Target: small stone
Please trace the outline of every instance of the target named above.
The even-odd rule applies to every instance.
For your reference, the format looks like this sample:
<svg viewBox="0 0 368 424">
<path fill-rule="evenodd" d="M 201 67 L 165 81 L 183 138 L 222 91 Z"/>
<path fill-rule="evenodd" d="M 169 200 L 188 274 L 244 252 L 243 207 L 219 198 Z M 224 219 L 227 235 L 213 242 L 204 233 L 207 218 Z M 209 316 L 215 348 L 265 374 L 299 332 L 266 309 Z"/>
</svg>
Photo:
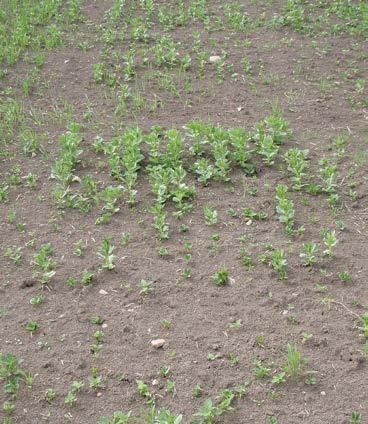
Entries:
<svg viewBox="0 0 368 424">
<path fill-rule="evenodd" d="M 325 396 L 326 394 L 326 392 L 324 391 L 322 391 L 320 392 L 321 396 Z"/>
<path fill-rule="evenodd" d="M 99 294 L 103 295 L 107 295 L 108 294 L 107 291 L 103 290 L 105 289 L 100 289 L 99 292 Z"/>
<path fill-rule="evenodd" d="M 103 329 L 105 329 L 109 326 L 105 323 L 103 323 L 102 326 Z"/>
<path fill-rule="evenodd" d="M 214 56 L 210 56 L 209 59 L 210 63 L 215 63 L 221 60 L 221 57 L 217 55 L 212 55 Z"/>
<path fill-rule="evenodd" d="M 151 346 L 157 349 L 163 347 L 165 343 L 165 340 L 163 339 L 156 339 L 151 341 Z"/>
<path fill-rule="evenodd" d="M 151 382 L 152 386 L 157 386 L 158 385 L 158 381 L 159 380 L 156 379 L 152 380 L 152 384 Z"/>
<path fill-rule="evenodd" d="M 102 395 L 101 391 L 100 393 L 99 391 L 96 396 L 99 397 L 103 396 Z"/>
</svg>

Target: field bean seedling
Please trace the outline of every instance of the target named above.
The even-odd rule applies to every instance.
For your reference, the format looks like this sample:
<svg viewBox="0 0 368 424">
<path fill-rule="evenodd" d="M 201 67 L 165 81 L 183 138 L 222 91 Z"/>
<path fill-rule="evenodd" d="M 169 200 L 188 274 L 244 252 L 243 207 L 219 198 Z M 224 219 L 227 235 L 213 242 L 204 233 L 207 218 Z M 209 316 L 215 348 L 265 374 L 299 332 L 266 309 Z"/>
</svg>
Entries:
<svg viewBox="0 0 368 424">
<path fill-rule="evenodd" d="M 0 0 L 0 424 L 278 424 L 368 423 L 368 44 L 368 6 L 365 0 L 210 0 Z"/>
</svg>

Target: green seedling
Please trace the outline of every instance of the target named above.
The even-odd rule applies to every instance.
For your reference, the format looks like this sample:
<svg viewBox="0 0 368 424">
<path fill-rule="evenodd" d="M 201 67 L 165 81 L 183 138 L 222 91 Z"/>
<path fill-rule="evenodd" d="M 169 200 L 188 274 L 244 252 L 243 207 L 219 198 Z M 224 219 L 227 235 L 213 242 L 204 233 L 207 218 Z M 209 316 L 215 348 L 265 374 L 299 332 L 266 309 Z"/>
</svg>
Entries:
<svg viewBox="0 0 368 424">
<path fill-rule="evenodd" d="M 175 382 L 171 380 L 167 380 L 165 389 L 166 393 L 174 395 L 176 390 L 175 383 Z"/>
<path fill-rule="evenodd" d="M 211 398 L 209 398 L 203 403 L 198 412 L 193 415 L 201 418 L 201 422 L 200 420 L 199 423 L 204 423 L 213 424 L 216 417 L 219 415 L 217 407 L 213 404 L 213 402 Z"/>
<path fill-rule="evenodd" d="M 0 203 L 5 203 L 8 198 L 9 191 L 9 187 L 8 185 L 0 184 Z"/>
<path fill-rule="evenodd" d="M 191 249 L 192 251 L 193 243 L 191 242 L 185 242 L 184 245 L 184 250 L 186 253 L 190 253 Z"/>
<path fill-rule="evenodd" d="M 329 258 L 333 257 L 333 248 L 337 245 L 338 241 L 335 230 L 322 230 L 322 234 L 324 245 L 325 243 L 326 249 L 323 251 L 323 255 L 329 257 Z"/>
<path fill-rule="evenodd" d="M 337 220 L 336 223 L 337 228 L 341 231 L 344 231 L 346 229 L 346 225 L 343 221 L 339 220 Z"/>
<path fill-rule="evenodd" d="M 231 155 L 232 159 L 236 163 L 244 170 L 245 174 L 249 175 L 253 174 L 255 170 L 254 166 L 251 162 L 251 150 L 249 149 L 248 142 L 250 138 L 250 135 L 246 133 L 243 128 L 232 128 L 228 130 L 228 134 L 233 151 Z"/>
<path fill-rule="evenodd" d="M 239 3 L 235 2 L 231 2 L 224 5 L 224 14 L 227 19 L 227 24 L 230 30 L 238 32 L 246 32 L 249 28 L 250 23 L 248 15 L 245 13 L 243 5 Z"/>
<path fill-rule="evenodd" d="M 95 316 L 93 316 L 90 321 L 91 321 L 92 324 L 98 325 L 102 325 L 104 322 L 105 321 L 101 316 L 97 315 Z"/>
<path fill-rule="evenodd" d="M 102 343 L 103 338 L 104 336 L 104 332 L 100 330 L 97 330 L 93 335 L 97 343 Z"/>
<path fill-rule="evenodd" d="M 198 181 L 202 183 L 205 186 L 207 186 L 210 179 L 214 177 L 215 173 L 215 171 L 214 166 L 210 164 L 209 160 L 204 158 L 201 158 L 194 163 L 194 170 L 195 172 L 198 176 Z"/>
<path fill-rule="evenodd" d="M 46 296 L 45 296 L 41 294 L 40 295 L 36 295 L 30 299 L 30 304 L 34 306 L 36 306 L 40 305 L 46 300 Z"/>
<path fill-rule="evenodd" d="M 30 173 L 26 176 L 26 187 L 31 188 L 29 189 L 33 189 L 36 187 L 39 180 L 39 178 L 37 175 Z"/>
<path fill-rule="evenodd" d="M 16 247 L 12 248 L 7 248 L 4 253 L 4 256 L 12 260 L 15 265 L 19 265 L 21 261 L 23 255 L 22 250 L 24 250 L 20 247 Z"/>
<path fill-rule="evenodd" d="M 271 370 L 271 369 L 264 366 L 263 366 L 261 361 L 260 360 L 256 360 L 254 364 L 255 368 L 254 366 L 253 372 L 257 378 L 263 378 L 268 377 Z"/>
<path fill-rule="evenodd" d="M 73 393 L 77 393 L 81 391 L 84 386 L 84 383 L 81 381 L 73 381 L 72 384 L 71 390 Z"/>
<path fill-rule="evenodd" d="M 10 416 L 13 412 L 15 408 L 15 405 L 9 402 L 4 402 L 3 407 L 4 414 L 7 416 Z M 7 418 L 3 419 L 6 420 L 6 419 Z"/>
<path fill-rule="evenodd" d="M 192 269 L 189 267 L 185 267 L 182 272 L 182 276 L 185 278 L 191 278 L 192 274 Z"/>
<path fill-rule="evenodd" d="M 81 279 L 81 283 L 84 287 L 85 286 L 89 285 L 92 281 L 94 274 L 92 272 L 85 270 L 82 275 Z"/>
<path fill-rule="evenodd" d="M 287 164 L 287 170 L 291 173 L 292 177 L 291 178 L 293 182 L 293 188 L 296 190 L 301 190 L 304 184 L 304 180 L 308 177 L 307 173 L 308 165 L 308 160 L 309 150 L 302 150 L 294 148 L 290 149 L 285 153 L 284 158 Z"/>
<path fill-rule="evenodd" d="M 340 206 L 341 201 L 340 196 L 336 193 L 330 193 L 328 200 L 328 203 L 332 211 L 334 216 L 336 216 L 338 209 L 339 204 Z"/>
<path fill-rule="evenodd" d="M 34 255 L 34 260 L 32 263 L 40 269 L 34 272 L 34 276 L 39 279 L 40 282 L 44 285 L 48 285 L 51 279 L 55 274 L 54 267 L 55 269 L 56 263 L 50 258 L 53 254 L 53 249 L 50 243 L 47 243 L 42 246 L 38 253 Z"/>
<path fill-rule="evenodd" d="M 57 394 L 56 391 L 52 388 L 50 388 L 46 390 L 44 397 L 46 401 L 47 402 L 51 404 L 54 399 L 55 399 Z"/>
<path fill-rule="evenodd" d="M 218 221 L 218 215 L 216 210 L 209 206 L 204 206 L 204 210 L 203 208 L 206 224 L 206 225 L 211 226 L 217 223 Z"/>
<path fill-rule="evenodd" d="M 222 415 L 224 412 L 229 411 L 233 409 L 231 406 L 235 396 L 234 392 L 230 389 L 223 389 L 217 397 L 218 401 L 218 405 L 219 415 Z"/>
<path fill-rule="evenodd" d="M 260 131 L 254 136 L 256 139 L 258 144 L 257 147 L 257 153 L 262 156 L 264 163 L 268 166 L 273 165 L 277 156 L 279 152 L 279 146 L 275 142 L 271 135 L 266 135 L 263 131 L 259 129 Z"/>
<path fill-rule="evenodd" d="M 147 384 L 142 380 L 136 380 L 137 388 L 138 393 L 143 397 L 150 398 L 152 397 L 152 395 Z"/>
<path fill-rule="evenodd" d="M 131 237 L 129 233 L 124 233 L 121 237 L 120 243 L 122 246 L 126 246 L 129 242 L 131 238 Z"/>
<path fill-rule="evenodd" d="M 243 68 L 244 74 L 250 77 L 252 76 L 253 72 L 253 67 L 249 59 L 250 58 L 244 57 L 241 61 L 241 63 Z"/>
<path fill-rule="evenodd" d="M 349 281 L 351 278 L 350 273 L 346 271 L 341 271 L 343 272 L 338 273 L 338 278 L 339 276 L 340 281 L 345 282 Z"/>
<path fill-rule="evenodd" d="M 256 345 L 262 348 L 266 347 L 265 346 L 265 336 L 263 335 L 258 335 L 257 337 L 256 335 L 255 341 Z"/>
<path fill-rule="evenodd" d="M 317 262 L 316 255 L 319 251 L 317 244 L 313 242 L 308 242 L 304 244 L 303 245 L 303 250 L 299 255 L 300 257 L 303 261 L 303 265 L 306 266 L 310 266 Z"/>
<path fill-rule="evenodd" d="M 181 233 L 185 233 L 189 231 L 189 227 L 187 225 L 183 224 L 182 223 L 179 227 L 179 232 Z"/>
<path fill-rule="evenodd" d="M 278 385 L 282 384 L 286 382 L 286 374 L 285 372 L 281 372 L 273 376 L 272 381 L 271 379 L 272 384 L 277 385 Z"/>
<path fill-rule="evenodd" d="M 83 254 L 83 249 L 84 247 L 83 242 L 84 241 L 80 240 L 76 242 L 74 246 L 74 252 L 73 252 L 75 256 L 81 257 Z"/>
<path fill-rule="evenodd" d="M 247 380 L 242 384 L 238 384 L 235 389 L 235 391 L 239 398 L 241 398 L 248 393 L 248 390 L 252 383 L 248 380 Z"/>
<path fill-rule="evenodd" d="M 350 422 L 352 424 L 358 424 L 362 423 L 362 414 L 356 411 L 353 411 L 351 415 Z"/>
<path fill-rule="evenodd" d="M 242 214 L 245 218 L 253 220 L 265 220 L 268 218 L 268 214 L 264 212 L 256 212 L 252 209 L 248 207 L 249 208 L 243 208 L 242 210 Z"/>
<path fill-rule="evenodd" d="M 355 90 L 358 95 L 360 95 L 364 93 L 365 85 L 365 80 L 362 78 L 360 78 L 356 80 L 355 85 Z"/>
<path fill-rule="evenodd" d="M 112 186 L 108 186 L 103 190 L 102 195 L 102 200 L 104 201 L 103 212 L 101 216 L 96 220 L 96 224 L 103 224 L 109 222 L 112 216 L 117 213 L 120 209 L 117 205 L 118 201 L 122 195 L 123 191 L 121 186 L 116 187 Z"/>
<path fill-rule="evenodd" d="M 95 343 L 91 345 L 90 349 L 90 353 L 95 357 L 99 357 L 101 349 L 102 349 L 102 346 L 99 344 Z"/>
<path fill-rule="evenodd" d="M 254 262 L 252 258 L 249 254 L 247 250 L 245 248 L 241 248 L 240 250 L 240 254 L 243 266 L 248 270 L 248 271 L 254 267 Z"/>
<path fill-rule="evenodd" d="M 40 327 L 39 323 L 38 323 L 35 321 L 30 321 L 30 322 L 26 324 L 26 330 L 30 332 L 31 334 L 32 335 L 38 331 Z"/>
<path fill-rule="evenodd" d="M 161 322 L 161 323 L 164 327 L 168 329 L 172 327 L 172 321 L 169 319 L 163 319 Z"/>
<path fill-rule="evenodd" d="M 166 218 L 166 212 L 164 212 L 164 205 L 161 203 L 156 202 L 150 209 L 154 216 L 154 220 L 153 227 L 158 231 L 160 240 L 164 240 L 169 238 L 169 226 L 167 225 Z"/>
<path fill-rule="evenodd" d="M 239 330 L 240 329 L 242 325 L 242 320 L 240 319 L 236 319 L 238 320 L 233 321 L 229 324 L 229 328 L 236 330 Z"/>
<path fill-rule="evenodd" d="M 135 188 L 140 167 L 140 163 L 144 157 L 141 152 L 140 147 L 143 139 L 141 131 L 138 127 L 134 127 L 127 130 L 121 138 L 121 144 L 124 151 L 121 160 L 123 171 L 123 175 L 122 180 L 125 186 L 128 196 L 127 203 L 132 206 L 136 203 L 137 197 L 137 191 Z"/>
<path fill-rule="evenodd" d="M 139 284 L 139 293 L 145 295 L 147 295 L 153 292 L 154 288 L 152 286 L 152 282 L 142 279 Z"/>
<path fill-rule="evenodd" d="M 220 358 L 220 356 L 218 354 L 208 353 L 207 358 L 207 360 L 211 362 L 216 360 Z"/>
<path fill-rule="evenodd" d="M 362 331 L 362 335 L 366 338 L 368 338 L 368 313 L 366 313 L 361 316 L 361 322 L 362 326 L 361 327 L 357 327 Z"/>
<path fill-rule="evenodd" d="M 228 139 L 228 135 L 224 128 L 213 126 L 209 128 L 208 133 L 213 157 L 215 161 L 214 170 L 214 178 L 219 181 L 223 181 L 224 182 L 229 181 L 230 164 L 231 164 L 229 159 L 230 153 L 228 147 L 229 140 Z"/>
<path fill-rule="evenodd" d="M 105 238 L 102 242 L 99 251 L 97 252 L 97 256 L 101 259 L 103 260 L 102 267 L 103 268 L 109 270 L 113 270 L 115 267 L 115 263 L 117 258 L 113 253 L 113 252 L 115 248 L 111 243 L 111 238 Z"/>
<path fill-rule="evenodd" d="M 227 211 L 227 214 L 231 217 L 236 218 L 238 215 L 237 211 L 235 209 L 231 208 L 230 207 Z"/>
<path fill-rule="evenodd" d="M 227 285 L 230 281 L 230 275 L 228 269 L 225 267 L 223 267 L 213 275 L 212 278 L 213 283 L 218 286 L 222 286 Z"/>
<path fill-rule="evenodd" d="M 347 132 L 343 132 L 335 137 L 332 141 L 332 145 L 336 148 L 337 154 L 338 157 L 342 157 L 345 153 L 347 142 L 348 142 L 350 138 L 350 134 Z"/>
<path fill-rule="evenodd" d="M 193 393 L 194 397 L 198 398 L 202 396 L 203 394 L 203 388 L 198 384 L 197 384 L 194 389 Z"/>
<path fill-rule="evenodd" d="M 306 343 L 313 338 L 313 334 L 305 332 L 303 332 L 301 333 L 302 339 L 302 343 L 304 344 Z"/>
<path fill-rule="evenodd" d="M 233 367 L 239 364 L 240 360 L 239 356 L 234 353 L 230 353 L 228 357 L 229 361 L 231 366 Z"/>
<path fill-rule="evenodd" d="M 271 257 L 271 264 L 277 273 L 280 280 L 285 280 L 288 278 L 287 275 L 287 261 L 285 257 L 285 254 L 283 249 L 276 249 L 272 252 Z"/>
<path fill-rule="evenodd" d="M 160 247 L 158 252 L 160 257 L 164 258 L 168 256 L 169 255 L 169 251 L 167 247 L 162 246 Z"/>
<path fill-rule="evenodd" d="M 212 244 L 211 249 L 216 252 L 219 250 L 220 244 L 220 235 L 218 234 L 214 234 L 212 235 L 211 236 Z"/>
<path fill-rule="evenodd" d="M 288 235 L 292 235 L 298 233 L 300 234 L 304 232 L 304 227 L 302 226 L 297 229 L 294 229 L 294 220 L 295 212 L 294 205 L 293 201 L 287 197 L 288 190 L 288 186 L 280 184 L 276 186 L 276 198 L 278 202 L 276 208 L 277 214 L 278 212 L 279 221 L 284 225 L 285 231 Z"/>
<path fill-rule="evenodd" d="M 164 65 L 173 68 L 178 62 L 178 53 L 177 49 L 178 47 L 174 40 L 173 40 L 171 36 L 167 36 L 165 35 L 157 42 L 153 49 L 154 54 L 155 56 L 156 62 L 159 67 Z"/>
<path fill-rule="evenodd" d="M 77 397 L 75 393 L 71 391 L 69 391 L 65 397 L 63 402 L 69 406 L 73 406 L 77 401 Z"/>
<path fill-rule="evenodd" d="M 288 344 L 287 347 L 286 358 L 286 362 L 283 367 L 283 368 L 287 375 L 291 377 L 295 377 L 301 375 L 307 362 L 302 358 L 301 354 L 298 350 L 295 344 Z"/>
<path fill-rule="evenodd" d="M 78 280 L 74 277 L 69 277 L 66 282 L 66 284 L 70 287 L 74 287 L 78 284 Z"/>
<path fill-rule="evenodd" d="M 191 253 L 185 253 L 184 256 L 184 261 L 187 265 L 188 264 L 192 261 L 193 257 L 192 257 Z"/>
<path fill-rule="evenodd" d="M 95 371 L 93 371 L 93 375 L 88 379 L 89 381 L 89 386 L 91 389 L 96 391 L 104 388 L 103 380 L 101 375 L 97 375 L 97 370 Z"/>
<path fill-rule="evenodd" d="M 224 82 L 225 78 L 225 57 L 223 57 L 221 58 L 215 62 L 214 62 L 216 73 L 217 78 L 217 82 L 218 84 L 222 84 Z"/>
<path fill-rule="evenodd" d="M 324 187 L 323 190 L 328 193 L 332 193 L 335 191 L 337 174 L 337 165 L 333 162 L 331 160 L 325 159 L 321 159 L 319 162 L 320 167 L 319 172 L 320 170 L 320 176 L 324 183 Z"/>
<path fill-rule="evenodd" d="M 164 366 L 160 368 L 159 375 L 164 378 L 165 378 L 169 375 L 170 371 L 170 367 L 166 366 Z"/>
<path fill-rule="evenodd" d="M 131 412 L 126 413 L 122 411 L 115 411 L 113 414 L 112 418 L 110 419 L 106 417 L 101 417 L 99 421 L 99 424 L 127 424 L 130 422 L 131 416 Z"/>
<path fill-rule="evenodd" d="M 96 84 L 100 84 L 104 82 L 106 78 L 107 74 L 105 67 L 103 63 L 95 63 L 92 68 L 93 72 L 93 76 L 96 83 Z"/>
</svg>

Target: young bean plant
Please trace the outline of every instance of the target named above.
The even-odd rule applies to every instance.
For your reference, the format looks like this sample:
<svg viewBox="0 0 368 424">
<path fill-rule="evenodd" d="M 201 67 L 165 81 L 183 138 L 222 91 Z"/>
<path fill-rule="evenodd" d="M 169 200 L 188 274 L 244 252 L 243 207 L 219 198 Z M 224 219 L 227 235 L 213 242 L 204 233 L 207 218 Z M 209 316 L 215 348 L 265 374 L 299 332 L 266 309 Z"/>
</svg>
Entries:
<svg viewBox="0 0 368 424">
<path fill-rule="evenodd" d="M 306 266 L 310 266 L 317 262 L 316 255 L 319 251 L 317 244 L 313 242 L 308 242 L 303 245 L 303 251 L 302 251 L 299 256 L 303 261 L 303 265 Z"/>
<path fill-rule="evenodd" d="M 101 259 L 103 260 L 102 267 L 103 268 L 109 270 L 113 270 L 115 267 L 115 263 L 117 258 L 113 253 L 113 252 L 115 248 L 111 243 L 111 238 L 105 238 L 102 242 L 99 251 L 97 252 L 97 256 Z"/>
<path fill-rule="evenodd" d="M 297 190 L 301 190 L 304 184 L 304 180 L 308 177 L 307 171 L 308 167 L 308 160 L 309 150 L 301 150 L 296 148 L 292 148 L 285 153 L 284 158 L 287 164 L 287 168 L 291 175 L 291 179 L 293 183 L 293 189 Z"/>
<path fill-rule="evenodd" d="M 288 264 L 286 259 L 285 254 L 283 249 L 275 249 L 271 254 L 271 264 L 277 273 L 280 280 L 285 280 L 288 278 L 287 271 L 287 266 Z"/>
<path fill-rule="evenodd" d="M 323 241 L 326 247 L 327 248 L 323 251 L 323 255 L 329 257 L 329 258 L 333 257 L 333 248 L 337 245 L 338 241 L 335 230 L 329 230 L 325 229 L 320 233 L 322 233 Z"/>
</svg>

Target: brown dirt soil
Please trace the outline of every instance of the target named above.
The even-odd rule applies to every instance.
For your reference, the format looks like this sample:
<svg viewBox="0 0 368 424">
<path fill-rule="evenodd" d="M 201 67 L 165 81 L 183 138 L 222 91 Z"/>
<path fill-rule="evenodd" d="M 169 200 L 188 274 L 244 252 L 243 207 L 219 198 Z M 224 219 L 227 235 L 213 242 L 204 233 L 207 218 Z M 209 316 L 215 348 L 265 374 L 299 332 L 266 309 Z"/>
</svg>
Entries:
<svg viewBox="0 0 368 424">
<path fill-rule="evenodd" d="M 15 156 L 0 159 L 0 181 L 5 181 L 13 165 L 21 165 L 23 176 L 31 172 L 40 176 L 36 190 L 22 185 L 11 188 L 8 201 L 0 204 L 2 248 L 23 246 L 23 257 L 19 267 L 0 254 L 0 352 L 16 354 L 27 371 L 37 375 L 32 390 L 22 384 L 13 416 L 13 423 L 97 423 L 101 415 L 111 416 L 115 410 L 131 410 L 136 414 L 148 407 L 137 391 L 136 379 L 143 379 L 156 396 L 158 405 L 183 414 L 183 423 L 190 423 L 205 399 L 251 379 L 249 393 L 234 402 L 234 410 L 219 417 L 217 423 L 236 424 L 268 423 L 273 415 L 283 424 L 306 423 L 314 424 L 349 423 L 352 411 L 359 411 L 366 423 L 368 418 L 367 360 L 362 353 L 364 338 L 361 334 L 359 318 L 367 308 L 368 162 L 356 163 L 367 151 L 367 109 L 352 106 L 347 99 L 355 96 L 354 79 L 367 78 L 366 41 L 345 35 L 314 38 L 319 45 L 330 45 L 329 54 L 317 53 L 309 38 L 288 28 L 274 29 L 265 25 L 248 35 L 237 36 L 228 31 L 213 31 L 201 40 L 210 54 L 220 53 L 211 39 L 225 40 L 230 54 L 225 63 L 233 63 L 239 80 L 235 81 L 227 70 L 224 84 L 217 84 L 215 67 L 207 63 L 205 79 L 198 78 L 196 62 L 186 74 L 192 80 L 192 91 L 184 92 L 184 76 L 176 75 L 180 92 L 177 96 L 150 85 L 141 66 L 133 84 L 151 99 L 158 95 L 161 104 L 155 111 L 130 109 L 123 116 L 115 115 L 114 90 L 93 81 L 92 64 L 99 62 L 104 45 L 96 29 L 112 1 L 86 1 L 82 11 L 87 19 L 67 34 L 65 44 L 49 53 L 36 88 L 28 98 L 17 93 L 27 112 L 32 107 L 41 113 L 46 154 L 26 158 L 16 143 L 9 147 Z M 272 105 L 278 104 L 294 133 L 281 149 L 296 147 L 310 150 L 311 175 L 317 176 L 319 158 L 331 155 L 331 140 L 343 130 L 351 132 L 346 155 L 339 160 L 338 192 L 343 205 L 334 218 L 326 194 L 312 197 L 302 192 L 289 192 L 296 209 L 296 226 L 305 225 L 303 236 L 287 237 L 275 210 L 275 185 L 291 183 L 281 160 L 268 168 L 256 157 L 257 180 L 234 167 L 229 184 L 211 181 L 206 188 L 196 182 L 193 173 L 188 178 L 198 187 L 192 210 L 179 222 L 169 214 L 170 239 L 159 242 L 149 209 L 154 199 L 143 171 L 138 178 L 138 204 L 134 210 L 123 204 L 107 225 L 94 225 L 102 206 L 94 206 L 87 215 L 68 208 L 61 219 L 52 194 L 55 184 L 49 173 L 59 151 L 58 137 L 66 131 L 67 119 L 52 119 L 53 105 L 65 103 L 73 105 L 72 121 L 84 122 L 82 163 L 73 172 L 79 177 L 90 174 L 104 186 L 112 182 L 106 158 L 93 152 L 92 143 L 97 134 L 108 140 L 129 125 L 138 124 L 145 132 L 153 125 L 180 129 L 190 120 L 198 119 L 228 127 L 239 126 L 250 129 L 271 112 Z M 315 385 L 306 385 L 304 375 L 275 387 L 270 381 L 285 361 L 286 345 L 295 342 L 316 378 Z M 323 247 L 320 232 L 322 228 L 336 228 L 335 220 L 344 221 L 346 229 L 336 231 L 339 242 L 333 259 L 320 257 L 313 267 L 302 266 L 299 256 L 303 243 L 314 241 Z M 43 243 L 52 243 L 57 268 L 48 290 L 32 278 L 34 255 Z M 279 282 L 273 269 L 258 260 L 268 244 L 285 249 L 288 261 L 288 280 Z M 114 271 L 100 270 L 96 251 L 105 237 L 111 237 L 118 259 Z M 104 318 L 104 336 L 100 356 L 92 356 L 93 333 L 100 328 L 90 322 L 96 314 Z M 2 90 L 17 84 L 30 66 L 22 61 L 0 82 Z M 64 397 L 75 380 L 86 382 L 74 407 L 64 404 Z M 223 265 L 230 270 L 231 284 L 220 288 L 213 284 L 210 277 Z M 84 269 L 96 273 L 90 286 L 67 287 L 67 278 L 80 277 Z M 256 91 L 251 89 L 248 78 L 243 78 L 241 60 L 246 54 L 254 66 Z M 183 279 L 185 241 L 193 243 L 192 277 Z M 244 206 L 268 213 L 268 220 L 247 222 L 239 213 Z M 252 20 L 264 11 L 272 17 L 273 9 L 265 3 L 259 6 L 243 1 Z M 87 385 L 93 366 L 103 376 L 104 388 L 95 392 Z M 205 226 L 203 206 L 209 204 L 218 212 L 218 224 Z M 170 34 L 185 46 L 194 27 L 175 28 Z M 272 369 L 267 379 L 255 378 L 253 370 L 256 359 Z M 242 265 L 240 249 L 245 246 L 256 265 L 249 271 Z M 145 297 L 139 294 L 138 284 L 141 279 L 152 281 L 153 292 Z M 82 239 L 86 247 L 81 258 L 73 255 L 73 244 Z M 25 223 L 25 232 L 17 231 L 7 215 L 14 209 L 17 223 Z M 29 321 L 38 321 L 41 330 L 31 336 L 24 328 Z M 38 307 L 30 305 L 30 298 L 43 293 L 47 300 Z M 51 404 L 44 400 L 44 393 L 51 387 L 59 394 Z M 357 200 L 352 202 L 348 194 L 350 181 L 356 182 Z M 165 393 L 166 379 L 175 380 L 175 394 Z M 153 349 L 149 343 L 158 337 L 166 340 L 163 348 Z M 84 53 L 77 45 L 83 39 L 94 46 Z M 197 383 L 203 387 L 203 396 L 197 399 L 192 393 Z M 352 280 L 342 283 L 337 275 L 348 270 Z M 343 72 L 351 73 L 351 63 L 357 70 L 353 78 L 341 79 Z M 170 366 L 169 378 L 159 376 L 160 367 Z M 123 232 L 131 237 L 126 247 L 119 244 Z M 229 323 L 240 319 L 242 324 L 239 330 L 229 328 Z M 161 245 L 170 251 L 164 259 L 157 252 Z M 218 14 L 221 2 L 214 1 L 209 8 Z M 93 105 L 92 117 L 85 121 L 87 105 Z M 215 250 L 211 238 L 216 233 L 221 238 Z M 252 40 L 251 47 L 241 46 L 238 40 Z M 251 196 L 246 187 L 257 187 L 257 196 Z M 228 208 L 238 211 L 239 217 L 228 216 Z M 161 325 L 164 319 L 173 321 L 170 329 Z M 314 336 L 302 344 L 304 331 Z M 190 227 L 186 233 L 178 231 L 182 223 Z M 219 355 L 215 361 L 208 361 L 208 353 Z M 235 365 L 230 362 L 232 354 L 240 359 Z M 0 391 L 0 403 L 9 398 Z M 347 176 L 351 169 L 356 170 L 353 179 Z M 277 76 L 269 85 L 263 80 Z M 264 343 L 257 343 L 258 336 L 264 336 Z M 127 52 L 128 42 L 120 47 Z M 34 239 L 34 247 L 26 243 Z"/>
</svg>

